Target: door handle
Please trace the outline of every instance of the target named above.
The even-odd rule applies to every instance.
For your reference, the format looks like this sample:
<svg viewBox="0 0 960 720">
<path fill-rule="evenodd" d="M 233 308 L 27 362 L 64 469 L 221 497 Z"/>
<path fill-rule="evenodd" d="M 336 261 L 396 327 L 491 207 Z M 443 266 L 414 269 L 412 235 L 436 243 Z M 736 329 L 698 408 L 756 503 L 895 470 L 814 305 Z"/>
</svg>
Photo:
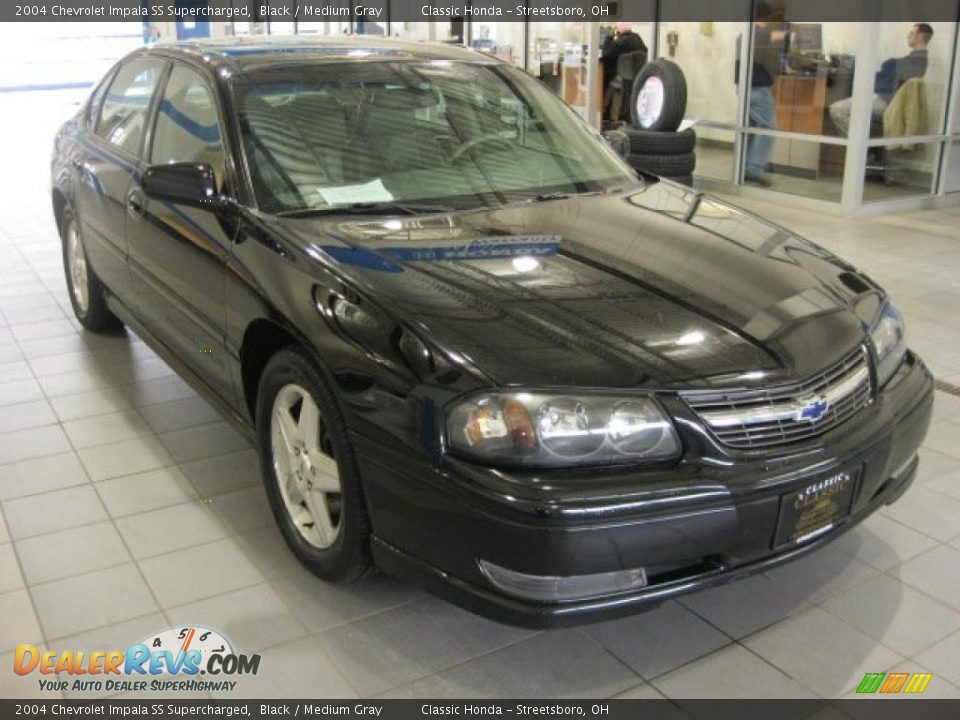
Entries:
<svg viewBox="0 0 960 720">
<path fill-rule="evenodd" d="M 133 217 L 140 217 L 144 215 L 146 210 L 145 206 L 144 199 L 140 192 L 136 190 L 132 190 L 127 196 L 126 205 L 128 213 Z"/>
</svg>

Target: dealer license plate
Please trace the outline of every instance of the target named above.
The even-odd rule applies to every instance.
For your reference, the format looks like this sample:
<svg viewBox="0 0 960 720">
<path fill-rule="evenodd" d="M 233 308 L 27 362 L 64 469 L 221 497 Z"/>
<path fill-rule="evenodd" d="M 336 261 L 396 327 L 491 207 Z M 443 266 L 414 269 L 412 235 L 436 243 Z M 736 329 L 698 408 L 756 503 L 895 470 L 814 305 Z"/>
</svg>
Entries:
<svg viewBox="0 0 960 720">
<path fill-rule="evenodd" d="M 806 482 L 800 490 L 781 496 L 780 511 L 774 545 L 778 547 L 789 544 L 801 544 L 831 530 L 845 517 L 849 514 L 859 470 L 839 472 L 823 478 Z"/>
</svg>

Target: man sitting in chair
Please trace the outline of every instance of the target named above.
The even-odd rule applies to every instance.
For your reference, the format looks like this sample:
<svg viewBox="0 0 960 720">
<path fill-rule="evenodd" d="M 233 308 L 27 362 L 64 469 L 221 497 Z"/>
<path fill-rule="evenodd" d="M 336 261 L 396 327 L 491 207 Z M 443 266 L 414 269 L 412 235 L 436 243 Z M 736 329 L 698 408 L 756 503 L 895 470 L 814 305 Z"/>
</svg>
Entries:
<svg viewBox="0 0 960 720">
<path fill-rule="evenodd" d="M 871 111 L 873 120 L 881 119 L 884 112 L 897 90 L 910 78 L 923 78 L 927 69 L 928 55 L 927 47 L 933 35 L 933 28 L 928 23 L 918 23 L 912 26 L 907 36 L 907 43 L 912 51 L 904 57 L 885 59 L 875 77 L 874 93 Z M 829 108 L 830 117 L 842 135 L 847 136 L 849 132 L 852 98 L 846 98 L 832 103 Z"/>
</svg>

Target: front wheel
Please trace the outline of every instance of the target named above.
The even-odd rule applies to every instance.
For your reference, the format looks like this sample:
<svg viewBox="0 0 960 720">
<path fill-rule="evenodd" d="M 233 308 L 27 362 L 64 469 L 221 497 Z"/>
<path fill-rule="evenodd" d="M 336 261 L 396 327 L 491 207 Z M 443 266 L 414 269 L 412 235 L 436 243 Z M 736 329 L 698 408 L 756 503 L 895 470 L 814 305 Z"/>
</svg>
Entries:
<svg viewBox="0 0 960 720">
<path fill-rule="evenodd" d="M 317 575 L 328 580 L 349 580 L 362 576 L 371 566 L 369 551 L 369 524 L 355 460 L 337 404 L 318 370 L 302 352 L 292 349 L 279 351 L 268 363 L 260 380 L 257 407 L 257 429 L 261 468 L 273 514 L 289 546 L 301 562 Z"/>
</svg>

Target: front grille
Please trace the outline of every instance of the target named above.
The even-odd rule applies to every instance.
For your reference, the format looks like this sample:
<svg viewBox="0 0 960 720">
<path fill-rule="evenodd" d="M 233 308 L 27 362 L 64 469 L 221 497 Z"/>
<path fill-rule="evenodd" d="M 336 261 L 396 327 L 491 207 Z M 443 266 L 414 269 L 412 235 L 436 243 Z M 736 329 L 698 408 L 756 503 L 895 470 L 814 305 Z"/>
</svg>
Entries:
<svg viewBox="0 0 960 720">
<path fill-rule="evenodd" d="M 798 442 L 821 435 L 841 425 L 870 403 L 872 397 L 870 376 L 865 347 L 861 347 L 826 370 L 800 382 L 760 389 L 729 391 L 691 391 L 680 394 L 721 444 L 741 449 L 766 448 Z"/>
</svg>

